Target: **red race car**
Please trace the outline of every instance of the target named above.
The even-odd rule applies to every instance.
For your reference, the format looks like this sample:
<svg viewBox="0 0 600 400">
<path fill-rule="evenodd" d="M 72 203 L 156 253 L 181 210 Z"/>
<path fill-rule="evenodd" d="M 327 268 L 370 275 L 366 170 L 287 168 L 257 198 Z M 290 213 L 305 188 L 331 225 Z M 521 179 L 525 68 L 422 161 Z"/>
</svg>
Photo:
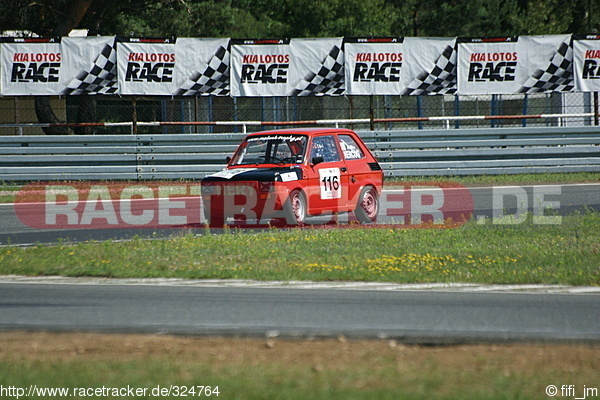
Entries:
<svg viewBox="0 0 600 400">
<path fill-rule="evenodd" d="M 303 225 L 307 216 L 354 212 L 356 219 L 363 223 L 375 223 L 379 210 L 379 200 L 383 184 L 383 173 L 377 161 L 358 135 L 353 130 L 326 128 L 307 128 L 264 131 L 248 135 L 240 145 L 224 170 L 207 176 L 202 180 L 201 190 L 205 216 L 210 226 L 223 226 L 229 217 L 246 224 L 255 223 L 261 224 L 282 221 L 287 225 Z"/>
</svg>

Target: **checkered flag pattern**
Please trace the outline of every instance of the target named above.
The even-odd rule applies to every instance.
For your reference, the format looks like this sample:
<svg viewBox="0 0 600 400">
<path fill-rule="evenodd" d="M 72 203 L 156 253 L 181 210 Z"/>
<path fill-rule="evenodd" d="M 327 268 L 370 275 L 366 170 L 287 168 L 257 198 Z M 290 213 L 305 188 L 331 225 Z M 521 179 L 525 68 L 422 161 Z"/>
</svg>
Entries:
<svg viewBox="0 0 600 400">
<path fill-rule="evenodd" d="M 550 60 L 550 64 L 547 69 L 537 69 L 534 73 L 519 90 L 518 93 L 530 93 L 556 91 L 557 92 L 568 92 L 574 90 L 573 61 L 573 49 L 571 43 L 563 42 Z"/>
<path fill-rule="evenodd" d="M 113 94 L 117 92 L 117 68 L 116 61 L 117 55 L 116 53 L 115 42 L 105 45 L 100 53 L 94 60 L 91 69 L 80 71 L 75 77 L 60 94 L 65 95 L 100 94 Z"/>
<path fill-rule="evenodd" d="M 417 95 L 440 94 L 453 94 L 456 92 L 457 80 L 457 75 L 456 52 L 455 47 L 448 45 L 435 62 L 433 70 L 429 72 L 425 71 L 421 72 L 414 80 L 410 82 L 407 86 L 401 93 L 401 95 Z"/>
<path fill-rule="evenodd" d="M 341 95 L 345 92 L 344 83 L 344 55 L 342 49 L 338 46 L 334 46 L 321 64 L 321 67 L 317 73 L 313 72 L 308 73 L 294 90 L 290 94 L 290 96 L 309 96 L 332 95 Z"/>
<path fill-rule="evenodd" d="M 203 73 L 196 71 L 183 83 L 181 87 L 176 90 L 174 94 L 178 96 L 211 95 L 229 95 L 230 91 L 229 87 L 230 79 L 230 68 L 229 64 L 230 56 L 227 48 L 220 46 L 216 53 L 210 59 L 206 68 Z"/>
</svg>

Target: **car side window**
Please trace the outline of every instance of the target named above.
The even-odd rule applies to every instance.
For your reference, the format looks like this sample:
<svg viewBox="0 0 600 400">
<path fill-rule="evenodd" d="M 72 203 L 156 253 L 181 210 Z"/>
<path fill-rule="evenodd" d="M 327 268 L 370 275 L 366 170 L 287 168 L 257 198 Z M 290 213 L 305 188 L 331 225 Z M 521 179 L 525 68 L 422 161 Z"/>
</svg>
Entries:
<svg viewBox="0 0 600 400">
<path fill-rule="evenodd" d="M 337 147 L 333 136 L 320 136 L 313 138 L 311 152 L 311 159 L 315 157 L 322 157 L 325 162 L 332 162 L 341 161 L 341 157 Z"/>
<path fill-rule="evenodd" d="M 349 135 L 339 135 L 338 137 L 341 149 L 343 153 L 346 160 L 356 160 L 364 158 L 364 154 L 360 147 L 354 139 L 354 138 Z"/>
</svg>

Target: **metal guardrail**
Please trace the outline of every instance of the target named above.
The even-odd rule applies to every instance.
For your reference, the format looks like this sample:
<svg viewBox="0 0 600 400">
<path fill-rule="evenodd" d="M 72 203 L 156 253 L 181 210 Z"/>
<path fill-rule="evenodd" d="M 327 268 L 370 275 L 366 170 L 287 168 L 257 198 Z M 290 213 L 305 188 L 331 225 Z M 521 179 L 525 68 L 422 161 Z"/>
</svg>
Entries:
<svg viewBox="0 0 600 400">
<path fill-rule="evenodd" d="M 386 176 L 423 176 L 573 172 L 600 172 L 600 126 L 582 127 L 507 128 L 432 130 L 358 131 L 380 162 Z M 199 179 L 224 167 L 226 157 L 231 155 L 245 134 L 230 134 L 126 135 L 79 136 L 0 136 L 0 181 L 61 180 L 142 180 L 165 179 Z"/>
<path fill-rule="evenodd" d="M 374 131 L 363 136 L 379 161 L 387 176 L 447 176 L 493 174 L 543 173 L 560 172 L 600 172 L 600 127 L 596 126 L 582 127 L 516 128 L 503 128 L 452 130 Z"/>
<path fill-rule="evenodd" d="M 245 134 L 197 134 L 159 135 L 139 135 L 23 136 L 0 136 L 0 180 L 9 181 L 50 180 L 141 180 L 164 179 L 195 179 L 223 168 L 226 156 L 231 155 Z"/>
</svg>

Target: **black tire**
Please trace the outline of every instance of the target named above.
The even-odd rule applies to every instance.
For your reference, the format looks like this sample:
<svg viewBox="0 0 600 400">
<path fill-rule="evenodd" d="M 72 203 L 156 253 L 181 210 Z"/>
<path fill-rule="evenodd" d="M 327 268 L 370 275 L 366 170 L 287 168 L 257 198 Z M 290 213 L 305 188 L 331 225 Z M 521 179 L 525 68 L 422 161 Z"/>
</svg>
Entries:
<svg viewBox="0 0 600 400">
<path fill-rule="evenodd" d="M 375 188 L 371 186 L 367 186 L 363 188 L 359 196 L 355 210 L 355 214 L 358 220 L 362 223 L 373 223 L 376 221 L 379 210 L 379 197 Z"/>
<path fill-rule="evenodd" d="M 307 214 L 307 203 L 306 198 L 304 194 L 301 190 L 296 190 L 291 191 L 283 207 L 284 215 L 286 223 L 290 225 L 303 225 Z"/>
</svg>

